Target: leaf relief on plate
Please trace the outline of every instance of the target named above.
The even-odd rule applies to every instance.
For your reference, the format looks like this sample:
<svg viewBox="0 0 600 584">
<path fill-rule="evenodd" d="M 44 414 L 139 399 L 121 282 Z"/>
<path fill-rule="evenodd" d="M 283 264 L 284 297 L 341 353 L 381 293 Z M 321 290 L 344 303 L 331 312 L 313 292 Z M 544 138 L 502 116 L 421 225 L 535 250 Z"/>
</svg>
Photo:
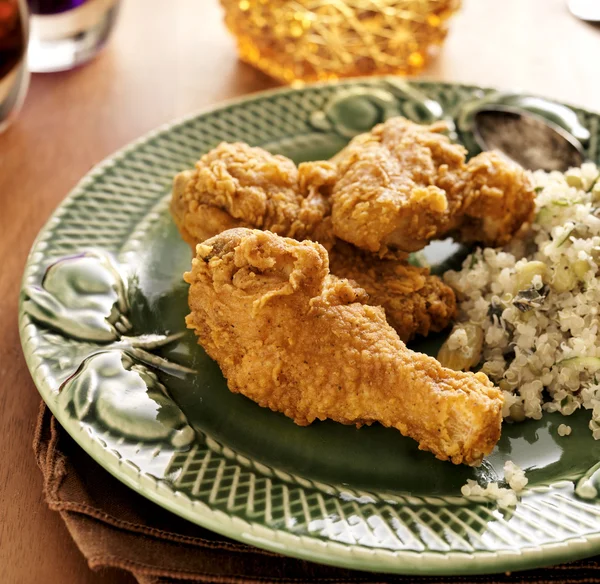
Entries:
<svg viewBox="0 0 600 584">
<path fill-rule="evenodd" d="M 48 267 L 39 286 L 26 286 L 24 308 L 35 320 L 61 332 L 66 336 L 80 340 L 103 342 L 115 341 L 132 328 L 126 316 L 129 310 L 126 285 L 118 268 L 110 256 L 99 251 L 87 251 L 80 254 L 63 257 Z"/>
<path fill-rule="evenodd" d="M 321 110 L 313 112 L 310 118 L 311 126 L 322 131 L 332 131 L 347 139 L 368 131 L 376 125 L 396 116 L 403 116 L 415 122 L 426 124 L 445 119 L 443 110 L 440 104 L 400 79 L 388 78 L 380 84 L 372 86 L 343 88 L 336 92 Z M 453 130 L 453 122 L 448 118 L 449 127 Z"/>
<path fill-rule="evenodd" d="M 61 384 L 59 399 L 80 420 L 93 420 L 105 428 L 128 438 L 146 441 L 168 440 L 176 448 L 186 447 L 194 440 L 194 433 L 182 411 L 169 395 L 166 388 L 152 368 L 165 374 L 181 376 L 195 371 L 157 355 L 153 351 L 182 337 L 184 333 L 168 334 L 134 334 L 129 316 L 130 309 L 126 280 L 117 264 L 109 254 L 94 249 L 59 259 L 48 267 L 39 285 L 25 287 L 24 311 L 35 321 L 54 331 L 55 356 L 61 369 L 72 374 Z"/>
<path fill-rule="evenodd" d="M 135 359 L 126 352 L 118 350 L 110 350 L 97 353 L 85 359 L 75 374 L 62 385 L 59 400 L 63 407 L 70 410 L 73 415 L 81 421 L 90 421 L 129 439 L 144 441 L 161 441 L 168 440 L 174 448 L 186 448 L 194 441 L 195 434 L 182 411 L 172 399 L 156 374 L 144 365 L 137 363 Z"/>
</svg>

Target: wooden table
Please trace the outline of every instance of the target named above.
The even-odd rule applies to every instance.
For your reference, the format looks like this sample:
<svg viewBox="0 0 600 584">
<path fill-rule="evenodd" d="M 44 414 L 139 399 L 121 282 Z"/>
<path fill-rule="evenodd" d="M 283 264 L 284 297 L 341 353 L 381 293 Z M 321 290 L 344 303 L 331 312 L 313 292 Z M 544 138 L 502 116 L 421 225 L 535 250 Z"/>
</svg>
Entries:
<svg viewBox="0 0 600 584">
<path fill-rule="evenodd" d="M 126 0 L 123 4 L 121 18 L 109 47 L 91 64 L 68 73 L 34 76 L 23 111 L 14 125 L 0 137 L 0 299 L 0 432 L 0 579 L 8 584 L 33 582 L 68 583 L 133 582 L 129 576 L 117 573 L 93 573 L 88 569 L 57 514 L 48 510 L 43 500 L 41 478 L 30 447 L 39 399 L 22 357 L 17 328 L 17 299 L 24 262 L 36 233 L 76 181 L 96 163 L 126 143 L 162 123 L 224 99 L 274 86 L 274 82 L 237 60 L 233 43 L 224 29 L 216 0 Z M 600 77 L 596 69 L 600 50 L 600 28 L 576 20 L 568 12 L 564 0 L 464 0 L 464 10 L 455 20 L 443 53 L 424 76 L 433 79 L 466 82 L 531 91 L 600 111 Z"/>
</svg>

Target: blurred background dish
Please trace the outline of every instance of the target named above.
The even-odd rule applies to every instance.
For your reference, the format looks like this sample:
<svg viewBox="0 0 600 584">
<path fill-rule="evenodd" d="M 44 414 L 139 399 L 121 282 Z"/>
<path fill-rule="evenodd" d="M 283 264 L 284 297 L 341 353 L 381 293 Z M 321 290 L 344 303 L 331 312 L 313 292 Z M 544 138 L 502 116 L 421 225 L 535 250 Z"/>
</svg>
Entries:
<svg viewBox="0 0 600 584">
<path fill-rule="evenodd" d="M 319 0 L 278 0 L 267 2 L 260 0 L 220 0 L 225 12 L 226 25 L 236 38 L 240 58 L 283 82 L 326 80 L 356 76 L 379 74 L 395 74 L 408 75 L 420 72 L 443 43 L 447 33 L 447 20 L 460 8 L 461 0 L 334 0 L 330 2 Z"/>
</svg>

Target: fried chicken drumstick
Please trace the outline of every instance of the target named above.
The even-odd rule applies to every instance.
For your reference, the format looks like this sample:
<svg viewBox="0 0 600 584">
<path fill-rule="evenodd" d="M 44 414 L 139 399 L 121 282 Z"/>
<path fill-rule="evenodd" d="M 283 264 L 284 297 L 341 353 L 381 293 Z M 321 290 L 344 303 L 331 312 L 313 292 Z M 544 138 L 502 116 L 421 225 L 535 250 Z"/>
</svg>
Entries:
<svg viewBox="0 0 600 584">
<path fill-rule="evenodd" d="M 251 227 L 269 230 L 283 236 L 318 241 L 329 250 L 332 273 L 354 280 L 368 292 L 370 304 L 383 306 L 390 322 L 404 341 L 410 341 L 416 334 L 425 335 L 445 329 L 455 315 L 456 307 L 455 296 L 451 289 L 426 269 L 411 266 L 400 260 L 380 260 L 334 238 L 331 222 L 329 194 L 337 176 L 335 166 L 328 162 L 302 163 L 298 167 L 290 160 L 241 143 L 229 144 L 223 143 L 202 157 L 193 171 L 183 171 L 175 179 L 170 210 L 182 236 L 194 249 L 197 244 L 227 229 L 238 227 Z"/>
<path fill-rule="evenodd" d="M 280 237 L 270 232 L 238 228 L 226 231 L 198 245 L 191 271 L 184 276 L 190 285 L 188 327 L 194 330 L 200 343 L 221 368 L 231 391 L 241 393 L 264 407 L 283 413 L 301 426 L 327 419 L 358 426 L 378 422 L 418 441 L 420 449 L 431 451 L 438 459 L 475 465 L 492 450 L 500 435 L 502 396 L 485 375 L 459 372 L 443 368 L 434 358 L 408 350 L 386 319 L 383 309 L 364 304 L 365 292 L 350 281 L 329 274 L 327 250 L 317 243 Z"/>
</svg>

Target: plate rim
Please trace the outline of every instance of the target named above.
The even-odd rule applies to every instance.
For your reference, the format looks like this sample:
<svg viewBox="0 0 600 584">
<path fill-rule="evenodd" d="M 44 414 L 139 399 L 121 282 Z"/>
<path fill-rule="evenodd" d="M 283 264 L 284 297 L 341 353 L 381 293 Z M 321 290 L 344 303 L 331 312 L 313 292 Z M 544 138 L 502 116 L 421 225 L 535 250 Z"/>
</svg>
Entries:
<svg viewBox="0 0 600 584">
<path fill-rule="evenodd" d="M 21 282 L 18 310 L 18 320 L 21 345 L 32 380 L 42 398 L 64 429 L 84 451 L 113 476 L 137 493 L 191 522 L 242 543 L 300 559 L 357 570 L 412 575 L 426 575 L 490 574 L 510 570 L 523 570 L 581 559 L 600 552 L 600 525 L 596 533 L 566 538 L 561 541 L 509 550 L 465 552 L 451 550 L 438 552 L 430 551 L 385 550 L 337 543 L 245 521 L 215 509 L 199 501 L 192 500 L 175 486 L 170 489 L 163 485 L 161 480 L 128 465 L 85 431 L 78 421 L 72 420 L 53 397 L 55 393 L 43 379 L 35 379 L 36 358 L 28 344 L 27 324 L 31 324 L 23 306 L 23 289 L 39 245 L 51 231 L 54 223 L 72 201 L 83 194 L 88 183 L 141 145 L 164 133 L 195 119 L 230 107 L 279 95 L 293 94 L 307 89 L 332 86 L 341 87 L 358 83 L 376 85 L 388 79 L 401 79 L 410 85 L 499 91 L 496 87 L 434 80 L 412 80 L 386 75 L 387 76 L 360 77 L 306 84 L 299 87 L 284 86 L 255 92 L 219 102 L 162 124 L 116 150 L 96 164 L 82 177 L 53 210 L 35 237 L 27 257 Z M 600 115 L 590 109 L 549 98 L 545 98 L 587 114 Z M 187 501 L 184 506 L 177 499 Z"/>
</svg>

